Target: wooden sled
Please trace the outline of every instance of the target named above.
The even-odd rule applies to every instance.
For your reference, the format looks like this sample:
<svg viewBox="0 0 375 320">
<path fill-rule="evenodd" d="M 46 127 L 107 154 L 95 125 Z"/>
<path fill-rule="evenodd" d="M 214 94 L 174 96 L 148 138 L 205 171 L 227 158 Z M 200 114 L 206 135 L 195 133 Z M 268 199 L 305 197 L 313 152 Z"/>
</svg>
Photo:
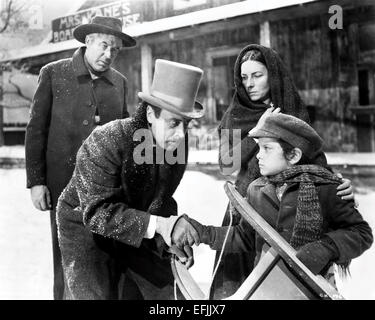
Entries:
<svg viewBox="0 0 375 320">
<path fill-rule="evenodd" d="M 297 258 L 295 249 L 270 226 L 240 194 L 236 190 L 234 185 L 227 181 L 224 188 L 232 204 L 237 210 L 255 230 L 256 232 L 264 238 L 270 247 L 261 258 L 256 266 L 247 278 L 236 292 L 224 300 L 313 300 L 317 299 L 330 300 L 341 300 L 345 299 L 339 293 L 324 277 L 315 275 Z M 171 259 L 172 271 L 178 286 L 185 299 L 190 300 L 202 300 L 207 298 L 184 265 L 174 258 Z"/>
</svg>

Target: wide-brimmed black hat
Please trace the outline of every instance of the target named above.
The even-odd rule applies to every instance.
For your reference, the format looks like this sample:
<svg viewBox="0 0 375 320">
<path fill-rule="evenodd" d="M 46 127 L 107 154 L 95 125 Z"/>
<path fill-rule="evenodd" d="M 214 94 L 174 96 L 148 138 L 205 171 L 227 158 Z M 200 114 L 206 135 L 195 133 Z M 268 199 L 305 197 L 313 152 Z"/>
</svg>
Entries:
<svg viewBox="0 0 375 320">
<path fill-rule="evenodd" d="M 85 39 L 88 34 L 96 33 L 100 33 L 113 35 L 121 39 L 124 47 L 132 47 L 136 45 L 136 40 L 130 36 L 122 32 L 122 21 L 118 18 L 99 16 L 95 16 L 90 23 L 81 25 L 75 28 L 73 32 L 73 36 L 80 42 L 85 43 Z"/>
</svg>

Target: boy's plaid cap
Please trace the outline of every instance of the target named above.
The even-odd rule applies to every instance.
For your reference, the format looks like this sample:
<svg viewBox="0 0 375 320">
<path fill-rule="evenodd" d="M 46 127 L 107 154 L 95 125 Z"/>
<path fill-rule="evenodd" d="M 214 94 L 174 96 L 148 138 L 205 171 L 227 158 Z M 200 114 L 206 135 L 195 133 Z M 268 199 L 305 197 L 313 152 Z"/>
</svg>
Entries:
<svg viewBox="0 0 375 320">
<path fill-rule="evenodd" d="M 248 134 L 250 137 L 257 138 L 265 137 L 281 139 L 287 142 L 294 147 L 298 147 L 309 159 L 313 158 L 322 149 L 323 141 L 316 131 L 308 124 L 304 121 L 293 116 L 280 113 L 270 113 L 261 124 L 258 123 Z"/>
</svg>

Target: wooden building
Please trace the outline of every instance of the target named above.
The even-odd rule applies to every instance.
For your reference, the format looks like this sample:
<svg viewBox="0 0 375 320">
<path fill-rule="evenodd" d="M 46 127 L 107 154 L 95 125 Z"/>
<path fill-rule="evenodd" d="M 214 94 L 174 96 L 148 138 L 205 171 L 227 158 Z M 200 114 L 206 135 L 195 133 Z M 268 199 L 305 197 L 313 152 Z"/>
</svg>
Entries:
<svg viewBox="0 0 375 320">
<path fill-rule="evenodd" d="M 259 43 L 274 48 L 281 56 L 291 71 L 297 87 L 309 109 L 314 126 L 326 141 L 325 150 L 333 152 L 375 152 L 375 2 L 371 0 L 350 1 L 346 0 L 287 0 L 282 2 L 270 0 L 257 1 L 209 0 L 152 0 L 108 2 L 88 0 L 75 14 L 52 21 L 51 42 L 17 53 L 2 62 L 12 63 L 16 68 L 27 65 L 30 73 L 37 74 L 42 66 L 51 61 L 71 56 L 80 43 L 71 38 L 71 30 L 78 24 L 85 21 L 93 14 L 108 14 L 123 19 L 124 31 L 137 38 L 138 44 L 135 48 L 122 50 L 113 66 L 128 77 L 130 86 L 129 95 L 130 112 L 134 110 L 138 102 L 137 91 L 147 91 L 151 83 L 154 61 L 159 57 L 200 67 L 205 71 L 198 98 L 207 107 L 207 113 L 201 124 L 208 127 L 215 127 L 229 104 L 233 91 L 233 67 L 235 59 L 241 48 L 250 43 Z"/>
</svg>

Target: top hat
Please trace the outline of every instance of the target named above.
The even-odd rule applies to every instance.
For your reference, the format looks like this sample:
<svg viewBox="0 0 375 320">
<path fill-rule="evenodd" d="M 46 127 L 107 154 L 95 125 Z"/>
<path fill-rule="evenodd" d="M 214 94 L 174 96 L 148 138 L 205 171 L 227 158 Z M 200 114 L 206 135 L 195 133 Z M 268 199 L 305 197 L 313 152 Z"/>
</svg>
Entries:
<svg viewBox="0 0 375 320">
<path fill-rule="evenodd" d="M 309 159 L 313 158 L 322 149 L 323 141 L 316 131 L 308 124 L 304 121 L 300 119 L 290 115 L 279 113 L 269 113 L 262 124 L 256 126 L 249 132 L 248 136 L 255 138 L 267 137 L 271 138 L 282 139 L 294 147 L 298 147 Z"/>
<path fill-rule="evenodd" d="M 75 28 L 73 32 L 73 36 L 80 42 L 85 43 L 85 39 L 88 34 L 96 33 L 100 33 L 113 35 L 121 39 L 124 47 L 132 47 L 136 45 L 136 40 L 130 36 L 122 32 L 122 21 L 117 18 L 101 16 L 95 16 L 91 21 L 91 23 L 81 25 Z"/>
<path fill-rule="evenodd" d="M 139 92 L 138 95 L 142 100 L 152 105 L 182 116 L 186 118 L 194 119 L 201 118 L 204 114 L 204 108 L 196 99 L 199 86 L 203 73 L 201 69 L 193 66 L 161 59 L 157 59 L 155 62 L 155 68 L 152 85 L 149 93 Z"/>
</svg>

